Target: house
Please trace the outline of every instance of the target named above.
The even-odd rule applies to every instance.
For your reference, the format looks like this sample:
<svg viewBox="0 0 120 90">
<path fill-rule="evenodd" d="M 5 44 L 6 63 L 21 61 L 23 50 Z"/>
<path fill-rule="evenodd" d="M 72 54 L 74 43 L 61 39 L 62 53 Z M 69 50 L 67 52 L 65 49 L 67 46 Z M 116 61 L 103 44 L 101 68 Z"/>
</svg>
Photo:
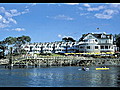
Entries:
<svg viewBox="0 0 120 90">
<path fill-rule="evenodd" d="M 80 37 L 79 41 L 70 41 L 66 40 L 68 41 L 65 40 L 52 42 L 36 43 L 27 43 L 21 46 L 21 48 L 25 49 L 28 53 L 95 53 L 110 52 L 115 52 L 116 47 L 117 46 L 113 44 L 113 36 L 112 34 L 100 33 L 86 33 L 88 34 L 83 34 L 81 38 Z"/>
<path fill-rule="evenodd" d="M 79 50 L 80 52 L 84 52 L 87 53 L 85 52 L 95 53 L 110 52 L 115 52 L 116 45 L 113 44 L 113 38 L 112 34 L 101 33 L 97 34 L 99 33 L 90 33 L 86 34 L 83 34 L 79 41 L 82 42 L 79 46 Z"/>
</svg>

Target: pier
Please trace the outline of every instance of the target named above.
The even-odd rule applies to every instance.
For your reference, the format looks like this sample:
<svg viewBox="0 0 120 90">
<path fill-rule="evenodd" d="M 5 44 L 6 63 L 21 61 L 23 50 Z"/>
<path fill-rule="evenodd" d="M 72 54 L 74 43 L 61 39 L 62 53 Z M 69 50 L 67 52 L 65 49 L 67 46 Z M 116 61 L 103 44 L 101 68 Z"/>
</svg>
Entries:
<svg viewBox="0 0 120 90">
<path fill-rule="evenodd" d="M 11 58 L 9 61 L 9 59 L 0 60 L 0 65 L 7 65 L 5 66 L 10 68 L 13 67 L 17 67 L 22 68 L 30 66 L 35 67 L 44 67 L 59 66 L 88 66 L 95 65 L 93 66 L 98 65 L 120 65 L 120 58 L 98 58 L 88 57 L 68 56 L 43 56 L 35 57 L 29 56 L 31 57 L 21 57 L 17 58 L 11 57 Z M 10 61 L 12 59 L 12 62 Z"/>
</svg>

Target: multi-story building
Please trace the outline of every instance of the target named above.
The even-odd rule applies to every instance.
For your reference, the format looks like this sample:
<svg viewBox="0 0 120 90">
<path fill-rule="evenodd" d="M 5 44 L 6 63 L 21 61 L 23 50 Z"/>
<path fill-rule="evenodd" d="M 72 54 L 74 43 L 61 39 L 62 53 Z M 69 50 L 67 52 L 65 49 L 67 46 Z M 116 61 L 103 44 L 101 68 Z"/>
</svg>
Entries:
<svg viewBox="0 0 120 90">
<path fill-rule="evenodd" d="M 97 53 L 106 52 L 115 52 L 116 47 L 117 46 L 113 44 L 113 36 L 111 34 L 101 33 L 98 34 L 94 33 L 90 33 L 86 34 L 83 34 L 82 39 L 81 37 L 79 41 L 82 42 L 79 46 L 79 51 L 82 52 L 96 52 L 94 53 L 99 52 Z"/>
<path fill-rule="evenodd" d="M 111 34 L 101 33 L 89 33 L 87 34 L 83 34 L 81 38 L 80 37 L 79 41 L 73 41 L 75 42 L 69 41 L 59 41 L 53 42 L 37 43 L 28 43 L 21 46 L 24 49 L 29 53 L 80 53 L 78 52 L 83 53 L 88 53 L 86 52 L 93 53 L 109 52 L 115 52 L 116 47 L 117 46 L 113 44 L 113 36 Z"/>
</svg>

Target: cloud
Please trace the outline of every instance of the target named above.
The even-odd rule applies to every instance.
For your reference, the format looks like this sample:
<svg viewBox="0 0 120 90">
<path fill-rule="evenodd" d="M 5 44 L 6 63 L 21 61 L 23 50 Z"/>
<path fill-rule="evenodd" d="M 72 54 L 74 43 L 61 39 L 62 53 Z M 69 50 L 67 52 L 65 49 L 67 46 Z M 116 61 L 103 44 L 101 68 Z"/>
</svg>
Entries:
<svg viewBox="0 0 120 90">
<path fill-rule="evenodd" d="M 60 34 L 57 36 L 60 38 L 63 36 Z"/>
<path fill-rule="evenodd" d="M 81 3 L 65 3 L 63 4 L 70 5 L 79 5 Z"/>
<path fill-rule="evenodd" d="M 55 16 L 54 19 L 65 20 L 73 20 L 75 19 L 68 16 L 62 15 L 57 15 L 59 16 Z"/>
<path fill-rule="evenodd" d="M 80 12 L 76 12 L 81 16 L 86 16 L 86 18 L 88 17 L 91 18 L 95 18 L 93 17 L 100 19 L 110 19 L 114 17 L 112 16 L 118 15 L 120 12 L 120 3 L 114 3 L 100 4 L 91 4 L 85 3 L 84 5 L 83 3 L 81 7 L 79 7 L 77 8 L 81 11 Z"/>
<path fill-rule="evenodd" d="M 46 3 L 49 5 L 79 5 L 81 3 Z"/>
<path fill-rule="evenodd" d="M 0 13 L 4 13 L 6 11 L 4 7 L 0 7 Z"/>
<path fill-rule="evenodd" d="M 16 28 L 11 30 L 20 31 L 25 31 L 25 29 L 23 28 Z"/>
<path fill-rule="evenodd" d="M 101 19 L 111 19 L 113 17 L 111 15 L 99 14 L 95 14 L 94 16 Z"/>
<path fill-rule="evenodd" d="M 18 16 L 22 14 L 28 13 L 29 11 L 29 9 L 25 9 L 24 11 L 20 12 L 19 13 L 17 9 L 11 9 L 10 12 L 12 13 L 8 13 L 10 14 L 8 15 L 13 17 L 14 16 Z"/>
<path fill-rule="evenodd" d="M 29 9 L 24 9 L 23 11 L 19 11 L 16 9 L 11 9 L 7 10 L 3 7 L 0 7 L 0 28 L 4 28 L 12 26 L 10 25 L 13 24 L 17 24 L 16 18 L 15 20 L 14 17 L 17 16 L 22 15 L 29 12 Z"/>
<path fill-rule="evenodd" d="M 87 3 L 82 5 L 85 7 L 87 7 L 87 11 L 98 11 L 105 8 L 105 6 L 101 6 L 103 5 L 97 7 L 93 7 L 89 4 Z"/>
<path fill-rule="evenodd" d="M 10 27 L 10 26 L 6 24 L 0 23 L 0 28 Z"/>
<path fill-rule="evenodd" d="M 22 14 L 29 13 L 29 9 L 25 9 L 25 10 L 20 13 Z"/>
<path fill-rule="evenodd" d="M 86 10 L 89 11 L 98 11 L 105 8 L 104 6 L 99 6 L 95 8 L 92 8 L 90 7 Z"/>
<path fill-rule="evenodd" d="M 118 10 L 106 9 L 106 11 L 105 9 L 103 13 L 105 14 L 105 13 L 109 15 L 116 14 L 120 12 Z"/>
<path fill-rule="evenodd" d="M 68 16 L 62 15 L 58 15 L 53 17 L 47 16 L 45 17 L 50 18 L 58 20 L 64 20 L 71 21 L 75 19 L 73 18 Z"/>
<path fill-rule="evenodd" d="M 26 5 L 25 8 L 27 8 L 37 5 L 37 3 L 29 3 L 29 5 Z"/>
<path fill-rule="evenodd" d="M 109 5 L 111 6 L 109 7 L 120 8 L 120 3 L 110 3 Z"/>
<path fill-rule="evenodd" d="M 88 7 L 92 7 L 88 4 L 83 4 L 83 6 Z"/>
<path fill-rule="evenodd" d="M 80 13 L 80 16 L 84 16 L 90 14 L 88 13 Z"/>
<path fill-rule="evenodd" d="M 85 10 L 81 7 L 78 7 L 79 10 Z"/>
<path fill-rule="evenodd" d="M 31 6 L 33 6 L 37 5 L 37 3 L 32 3 Z"/>
<path fill-rule="evenodd" d="M 105 10 L 101 13 L 98 13 L 94 15 L 96 17 L 102 19 L 111 19 L 115 13 L 116 14 L 120 12 L 117 10 L 107 9 Z"/>
<path fill-rule="evenodd" d="M 16 20 L 12 18 L 8 18 L 8 23 L 11 22 L 15 24 L 17 24 L 17 21 Z"/>
</svg>

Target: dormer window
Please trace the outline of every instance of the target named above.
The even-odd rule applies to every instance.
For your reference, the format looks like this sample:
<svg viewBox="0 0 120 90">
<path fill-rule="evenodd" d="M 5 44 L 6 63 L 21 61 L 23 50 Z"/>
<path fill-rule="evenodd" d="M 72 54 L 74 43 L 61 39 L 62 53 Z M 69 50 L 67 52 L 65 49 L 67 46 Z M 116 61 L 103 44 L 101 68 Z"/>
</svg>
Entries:
<svg viewBox="0 0 120 90">
<path fill-rule="evenodd" d="M 106 38 L 106 36 L 105 35 L 101 35 L 101 38 Z"/>
<path fill-rule="evenodd" d="M 92 36 L 89 36 L 89 39 L 92 39 Z"/>
<path fill-rule="evenodd" d="M 82 41 L 87 42 L 89 40 L 84 40 Z"/>
<path fill-rule="evenodd" d="M 96 42 L 98 42 L 97 38 L 95 41 Z"/>
</svg>

